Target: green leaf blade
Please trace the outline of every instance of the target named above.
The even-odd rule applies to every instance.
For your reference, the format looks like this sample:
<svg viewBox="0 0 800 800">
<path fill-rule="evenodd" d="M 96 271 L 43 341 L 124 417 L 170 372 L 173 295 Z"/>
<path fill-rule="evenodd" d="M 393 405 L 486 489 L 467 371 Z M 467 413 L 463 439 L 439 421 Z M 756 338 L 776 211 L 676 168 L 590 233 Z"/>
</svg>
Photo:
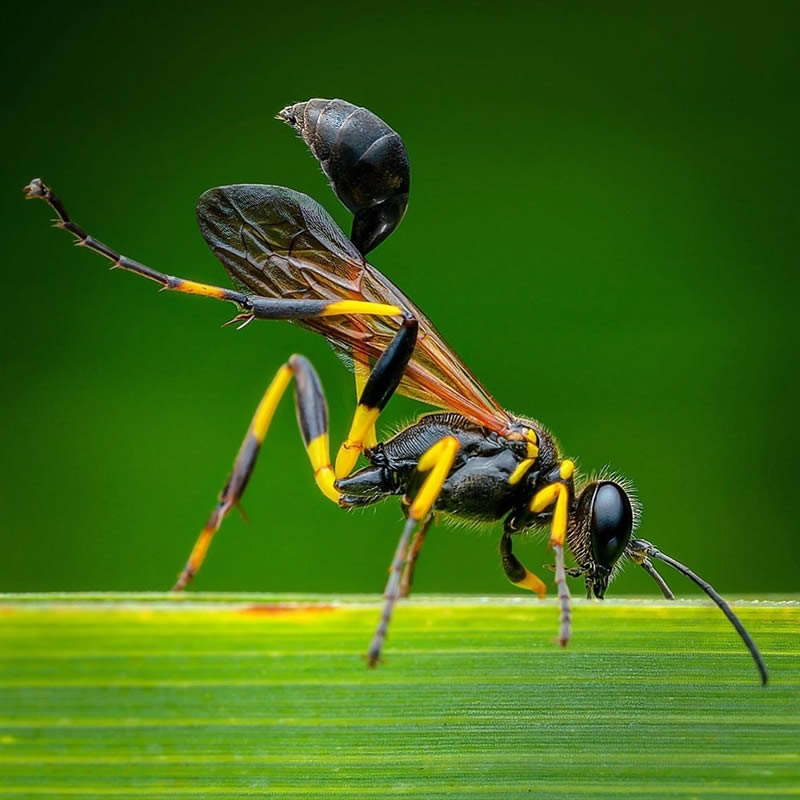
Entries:
<svg viewBox="0 0 800 800">
<path fill-rule="evenodd" d="M 426 798 L 777 797 L 800 795 L 800 604 L 793 601 L 735 605 L 762 650 L 772 679 L 765 690 L 741 641 L 717 610 L 704 603 L 576 602 L 573 641 L 565 651 L 553 644 L 558 615 L 553 604 L 512 598 L 422 598 L 401 604 L 395 612 L 383 666 L 368 671 L 361 658 L 378 617 L 375 598 L 187 596 L 179 601 L 158 594 L 150 597 L 0 597 L 0 797 L 422 797 Z"/>
</svg>

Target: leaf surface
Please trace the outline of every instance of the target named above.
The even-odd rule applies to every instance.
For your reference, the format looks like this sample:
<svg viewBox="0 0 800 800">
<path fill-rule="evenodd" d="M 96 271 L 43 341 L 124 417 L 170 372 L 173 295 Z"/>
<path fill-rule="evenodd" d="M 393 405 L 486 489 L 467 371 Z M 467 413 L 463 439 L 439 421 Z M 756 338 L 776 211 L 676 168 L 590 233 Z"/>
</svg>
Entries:
<svg viewBox="0 0 800 800">
<path fill-rule="evenodd" d="M 188 595 L 177 601 L 164 595 L 0 596 L 0 798 L 59 797 L 106 798 L 127 797 L 434 798 L 773 798 L 800 794 L 800 605 L 794 600 L 734 604 L 764 654 L 772 682 L 763 690 L 746 650 L 724 618 L 706 602 L 576 601 L 573 642 L 564 652 L 553 643 L 558 614 L 553 603 L 513 598 L 418 598 L 398 605 L 381 667 L 369 671 L 361 659 L 378 618 L 375 597 Z"/>
</svg>

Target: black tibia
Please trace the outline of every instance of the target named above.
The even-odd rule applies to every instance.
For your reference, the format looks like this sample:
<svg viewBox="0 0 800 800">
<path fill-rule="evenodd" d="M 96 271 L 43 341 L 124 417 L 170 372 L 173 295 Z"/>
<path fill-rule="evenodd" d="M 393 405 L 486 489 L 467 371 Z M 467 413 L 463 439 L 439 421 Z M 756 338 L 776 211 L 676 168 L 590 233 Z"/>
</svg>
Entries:
<svg viewBox="0 0 800 800">
<path fill-rule="evenodd" d="M 332 315 L 327 309 L 341 301 L 291 299 L 275 298 L 266 298 L 255 295 L 247 295 L 237 302 L 242 310 L 231 322 L 246 322 L 254 319 L 269 320 L 308 321 L 325 314 Z"/>
<path fill-rule="evenodd" d="M 221 493 L 217 508 L 224 515 L 234 503 L 242 497 L 250 478 L 260 451 L 262 442 L 252 435 L 248 433 L 238 452 L 231 472 Z"/>
<path fill-rule="evenodd" d="M 400 136 L 372 112 L 342 100 L 313 99 L 283 109 L 277 116 L 298 131 L 318 160 L 336 195 L 354 216 L 351 240 L 364 255 L 383 241 L 399 224 L 406 212 L 410 180 L 410 171 L 405 147 Z"/>
<path fill-rule="evenodd" d="M 325 397 L 318 375 L 309 361 L 304 356 L 295 354 L 288 361 L 294 375 L 297 418 L 303 441 L 306 446 L 321 435 L 328 433 L 328 415 Z"/>
<path fill-rule="evenodd" d="M 506 575 L 510 582 L 517 584 L 524 580 L 527 574 L 526 569 L 513 553 L 511 535 L 508 531 L 505 531 L 501 538 L 499 547 L 503 568 Z"/>
<path fill-rule="evenodd" d="M 308 318 L 321 315 L 330 303 L 326 301 L 316 300 L 299 300 L 266 298 L 255 296 L 249 296 L 248 309 L 256 319 L 288 320 Z"/>
<path fill-rule="evenodd" d="M 402 378 L 407 365 L 413 353 L 417 338 L 418 328 L 418 320 L 411 318 L 405 318 L 399 331 L 388 347 L 383 353 L 373 368 L 365 385 L 358 404 L 371 408 L 382 410 L 396 390 Z"/>
</svg>

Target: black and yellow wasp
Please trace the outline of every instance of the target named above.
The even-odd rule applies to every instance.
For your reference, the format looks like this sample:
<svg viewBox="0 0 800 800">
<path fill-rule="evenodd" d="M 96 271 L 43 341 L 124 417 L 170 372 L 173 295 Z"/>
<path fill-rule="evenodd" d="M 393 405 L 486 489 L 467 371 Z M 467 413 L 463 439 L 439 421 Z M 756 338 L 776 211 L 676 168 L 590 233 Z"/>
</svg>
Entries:
<svg viewBox="0 0 800 800">
<path fill-rule="evenodd" d="M 38 178 L 26 187 L 27 197 L 44 199 L 57 214 L 56 226 L 71 232 L 79 244 L 108 258 L 115 266 L 149 278 L 168 290 L 233 302 L 240 311 L 231 322 L 241 327 L 254 320 L 288 320 L 323 335 L 355 375 L 358 403 L 348 435 L 331 464 L 326 400 L 314 367 L 301 355 L 293 355 L 279 369 L 258 406 L 219 499 L 174 588 L 183 589 L 196 574 L 223 519 L 243 495 L 276 407 L 293 377 L 299 425 L 317 483 L 323 495 L 343 508 L 365 506 L 398 495 L 407 519 L 392 562 L 381 618 L 366 657 L 371 666 L 378 662 L 395 601 L 409 591 L 415 563 L 434 514 L 485 522 L 504 520 L 499 552 L 505 572 L 512 583 L 544 596 L 546 584 L 522 565 L 511 550 L 514 533 L 549 526 L 560 612 L 559 644 L 566 646 L 571 634 L 571 608 L 567 577 L 583 577 L 588 595 L 602 598 L 622 558 L 632 559 L 654 578 L 667 598 L 673 595 L 652 564 L 652 558 L 667 563 L 702 587 L 731 621 L 749 649 L 765 683 L 767 673 L 757 648 L 727 604 L 703 579 L 644 540 L 632 537 L 640 514 L 629 489 L 621 479 L 593 480 L 577 486 L 575 464 L 562 456 L 554 439 L 539 422 L 507 413 L 481 385 L 415 304 L 365 259 L 399 224 L 407 209 L 410 174 L 405 146 L 399 135 L 370 111 L 340 100 L 314 99 L 285 108 L 277 117 L 297 129 L 319 161 L 337 196 L 355 217 L 349 239 L 316 201 L 291 189 L 267 185 L 235 185 L 208 189 L 197 203 L 197 218 L 204 238 L 238 288 L 232 290 L 167 275 L 117 253 L 76 226 L 55 194 Z M 375 427 L 378 416 L 395 391 L 441 410 L 425 415 L 386 441 L 377 440 Z M 576 564 L 565 567 L 565 543 Z M 369 464 L 353 472 L 361 454 Z"/>
</svg>

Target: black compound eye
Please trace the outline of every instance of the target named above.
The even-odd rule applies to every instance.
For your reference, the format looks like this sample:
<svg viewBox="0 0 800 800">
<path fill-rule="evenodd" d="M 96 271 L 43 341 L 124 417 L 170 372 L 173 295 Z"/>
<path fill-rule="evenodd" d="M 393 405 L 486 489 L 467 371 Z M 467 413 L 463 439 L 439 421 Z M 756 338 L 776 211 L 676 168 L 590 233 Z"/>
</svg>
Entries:
<svg viewBox="0 0 800 800">
<path fill-rule="evenodd" d="M 592 552 L 596 563 L 610 568 L 622 554 L 631 536 L 633 521 L 633 514 L 631 504 L 627 494 L 620 486 L 612 482 L 600 482 L 596 488 L 592 499 L 591 522 L 590 528 Z"/>
</svg>

